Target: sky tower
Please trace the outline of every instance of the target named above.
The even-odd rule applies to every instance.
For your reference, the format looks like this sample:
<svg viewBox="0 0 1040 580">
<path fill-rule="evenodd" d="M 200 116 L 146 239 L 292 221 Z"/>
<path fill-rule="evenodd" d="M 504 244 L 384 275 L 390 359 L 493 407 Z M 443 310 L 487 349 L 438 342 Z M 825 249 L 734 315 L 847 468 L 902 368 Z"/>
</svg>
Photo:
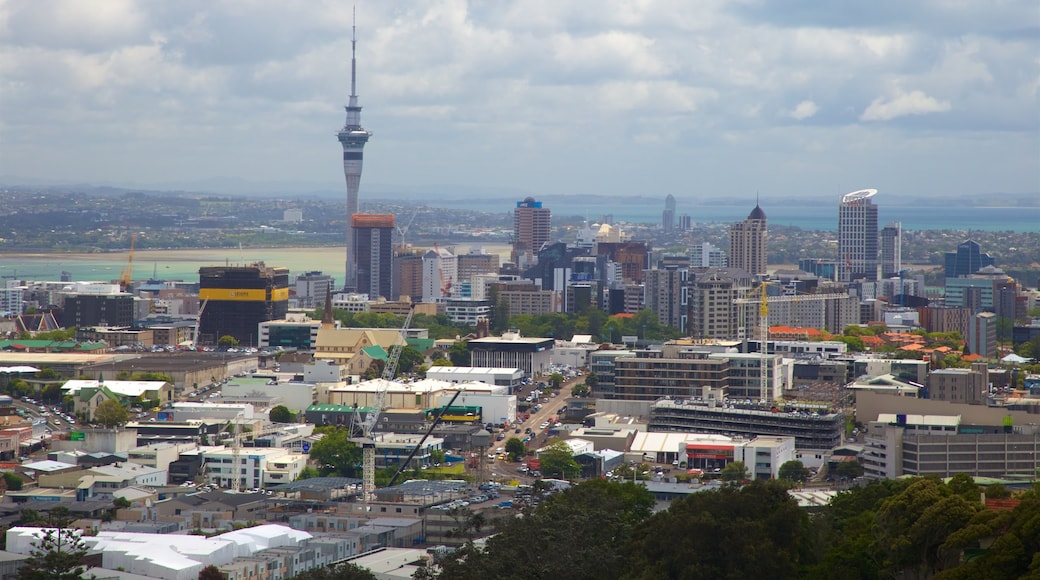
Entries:
<svg viewBox="0 0 1040 580">
<path fill-rule="evenodd" d="M 347 190 L 345 288 L 353 292 L 357 288 L 357 262 L 353 243 L 352 216 L 359 212 L 358 195 L 363 162 L 363 149 L 372 134 L 361 127 L 360 116 L 362 108 L 358 103 L 356 91 L 356 26 L 352 26 L 351 92 L 346 108 L 346 124 L 337 134 L 343 150 L 343 164 Z"/>
</svg>

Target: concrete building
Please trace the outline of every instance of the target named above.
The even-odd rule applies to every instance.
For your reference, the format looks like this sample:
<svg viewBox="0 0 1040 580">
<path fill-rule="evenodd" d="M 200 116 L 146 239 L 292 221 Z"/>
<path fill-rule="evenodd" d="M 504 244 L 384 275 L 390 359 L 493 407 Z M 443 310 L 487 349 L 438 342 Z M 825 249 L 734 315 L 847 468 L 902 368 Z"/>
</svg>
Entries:
<svg viewBox="0 0 1040 580">
<path fill-rule="evenodd" d="M 453 324 L 459 324 L 469 326 L 476 326 L 478 321 L 482 319 L 490 319 L 493 312 L 494 305 L 488 300 L 457 298 L 446 299 L 444 308 L 445 313 Z"/>
<path fill-rule="evenodd" d="M 314 384 L 297 382 L 279 382 L 263 377 L 259 378 L 245 377 L 233 377 L 221 387 L 221 396 L 227 398 L 244 397 L 250 395 L 258 395 L 264 397 L 278 397 L 285 406 L 294 412 L 299 412 L 316 402 L 316 390 Z"/>
<path fill-rule="evenodd" d="M 728 358 L 711 358 L 708 352 L 666 343 L 660 349 L 636 351 L 634 357 L 613 357 L 613 394 L 609 398 L 632 400 L 655 401 L 663 397 L 682 399 L 696 396 L 705 387 L 716 389 L 728 387 L 729 362 Z M 597 385 L 597 394 L 607 395 Z"/>
<path fill-rule="evenodd" d="M 734 444 L 733 451 L 733 460 L 744 463 L 752 479 L 779 479 L 779 468 L 786 462 L 796 460 L 795 437 L 757 436 L 752 439 Z"/>
<path fill-rule="evenodd" d="M 474 248 L 465 254 L 459 254 L 457 257 L 457 270 L 458 282 L 468 282 L 472 280 L 474 276 L 485 274 L 492 274 L 497 275 L 500 259 L 498 254 L 488 253 L 480 248 Z"/>
<path fill-rule="evenodd" d="M 928 377 L 928 399 L 976 405 L 984 405 L 989 392 L 988 368 L 986 363 L 973 363 L 970 369 L 959 368 L 937 369 L 932 371 Z"/>
<path fill-rule="evenodd" d="M 751 289 L 751 275 L 743 270 L 732 268 L 723 269 L 696 269 L 691 272 L 692 279 L 689 285 L 689 310 L 688 333 L 695 338 L 735 338 L 741 335 L 740 320 L 735 301 L 748 295 Z"/>
<path fill-rule="evenodd" d="M 969 323 L 967 338 L 967 346 L 970 353 L 989 358 L 995 357 L 997 352 L 997 314 L 990 312 L 980 312 L 972 317 Z"/>
<path fill-rule="evenodd" d="M 297 275 L 294 281 L 295 294 L 290 297 L 290 308 L 312 309 L 323 305 L 326 296 L 328 292 L 335 290 L 335 278 L 320 271 L 311 271 Z"/>
<path fill-rule="evenodd" d="M 400 299 L 406 296 L 411 299 L 420 300 L 423 294 L 423 258 L 421 254 L 400 252 L 395 256 L 394 279 L 392 286 L 393 299 Z"/>
<path fill-rule="evenodd" d="M 898 277 L 902 269 L 901 253 L 902 239 L 901 222 L 891 222 L 883 227 L 880 232 L 880 270 L 882 279 L 894 277 Z"/>
<path fill-rule="evenodd" d="M 520 388 L 524 373 L 519 368 L 475 367 L 459 367 L 455 366 L 445 367 L 434 366 L 429 369 L 426 374 L 427 379 L 437 380 L 452 383 L 459 383 L 478 382 L 505 387 L 511 393 Z"/>
<path fill-rule="evenodd" d="M 471 355 L 471 365 L 476 366 L 519 368 L 529 377 L 545 374 L 552 362 L 554 340 L 550 338 L 535 338 L 521 337 L 518 332 L 508 332 L 499 337 L 489 337 L 470 340 L 467 345 Z"/>
<path fill-rule="evenodd" d="M 672 266 L 667 268 L 648 270 L 644 273 L 645 282 L 644 291 L 644 301 L 645 307 L 653 311 L 657 316 L 658 321 L 661 325 L 671 327 L 685 333 L 687 329 L 689 306 L 688 290 L 687 285 L 689 271 L 685 268 Z"/>
<path fill-rule="evenodd" d="M 294 349 L 304 351 L 313 351 L 317 342 L 318 331 L 321 326 L 321 322 L 316 320 L 309 320 L 304 317 L 293 320 L 276 320 L 261 322 L 258 327 L 259 339 L 259 348 L 264 349 L 281 347 L 287 349 Z"/>
<path fill-rule="evenodd" d="M 456 256 L 446 249 L 436 248 L 424 253 L 422 257 L 422 283 L 421 302 L 437 302 L 452 296 L 452 288 L 457 280 L 457 263 Z"/>
<path fill-rule="evenodd" d="M 845 414 L 838 412 L 789 412 L 751 406 L 735 406 L 731 408 L 705 401 L 687 400 L 682 401 L 664 400 L 653 403 L 650 417 L 649 430 L 657 432 L 692 432 L 758 436 L 763 435 L 795 438 L 795 447 L 800 450 L 829 450 L 841 443 L 845 426 Z"/>
<path fill-rule="evenodd" d="M 780 355 L 755 353 L 710 353 L 707 358 L 728 361 L 726 396 L 732 399 L 747 399 L 770 402 L 782 399 L 785 389 L 792 385 L 793 366 L 785 361 Z M 764 382 L 762 378 L 763 371 L 766 376 Z"/>
<path fill-rule="evenodd" d="M 99 326 L 120 327 L 130 327 L 134 322 L 134 296 L 121 290 L 118 284 L 72 283 L 68 291 L 63 292 L 61 300 L 60 323 L 66 328 Z"/>
<path fill-rule="evenodd" d="M 307 455 L 295 453 L 283 448 L 254 448 L 241 449 L 238 454 L 238 465 L 234 465 L 235 454 L 232 449 L 220 448 L 211 448 L 203 452 L 206 480 L 225 488 L 244 489 L 260 488 L 288 483 L 295 480 L 306 465 Z"/>
<path fill-rule="evenodd" d="M 838 282 L 848 282 L 859 279 L 876 280 L 878 276 L 879 239 L 878 222 L 878 208 L 873 202 L 873 198 L 877 193 L 877 189 L 864 189 L 844 195 L 839 205 L 838 244 Z"/>
<path fill-rule="evenodd" d="M 730 267 L 742 269 L 756 276 L 764 276 L 767 272 L 767 217 L 757 202 L 755 207 L 744 221 L 733 224 L 730 229 L 730 246 L 728 263 Z"/>
<path fill-rule="evenodd" d="M 701 267 L 724 268 L 729 265 L 727 257 L 724 251 L 708 242 L 698 244 L 694 244 L 690 248 L 691 267 Z"/>
</svg>

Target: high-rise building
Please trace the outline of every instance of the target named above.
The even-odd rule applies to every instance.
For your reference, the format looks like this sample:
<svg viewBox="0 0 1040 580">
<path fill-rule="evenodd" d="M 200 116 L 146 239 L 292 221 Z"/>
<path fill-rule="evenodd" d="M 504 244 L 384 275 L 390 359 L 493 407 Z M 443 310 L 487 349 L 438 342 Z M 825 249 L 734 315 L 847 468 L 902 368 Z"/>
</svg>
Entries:
<svg viewBox="0 0 1040 580">
<path fill-rule="evenodd" d="M 944 253 L 945 278 L 954 278 L 966 276 L 977 273 L 982 268 L 994 265 L 994 258 L 987 253 L 981 252 L 980 245 L 971 239 L 959 244 L 955 252 L 948 252 Z"/>
<path fill-rule="evenodd" d="M 675 224 L 676 210 L 676 202 L 673 195 L 669 194 L 666 198 L 665 203 L 665 208 L 662 215 L 662 228 L 666 234 L 672 232 Z"/>
<path fill-rule="evenodd" d="M 766 216 L 757 202 L 755 207 L 744 221 L 733 224 L 730 230 L 730 243 L 729 266 L 742 269 L 754 275 L 765 275 L 767 263 L 767 221 Z"/>
<path fill-rule="evenodd" d="M 320 271 L 312 271 L 297 275 L 294 282 L 295 292 L 294 304 L 290 304 L 290 306 L 309 309 L 320 306 L 329 292 L 334 289 L 335 281 L 332 276 L 324 274 Z"/>
<path fill-rule="evenodd" d="M 517 202 L 514 212 L 514 224 L 512 261 L 522 269 L 534 265 L 537 261 L 537 255 L 542 246 L 549 241 L 551 229 L 551 210 L 542 206 L 542 202 L 535 201 L 533 197 L 528 197 L 521 201 Z"/>
<path fill-rule="evenodd" d="M 844 195 L 839 205 L 838 256 L 839 282 L 847 282 L 858 279 L 876 280 L 878 275 L 878 257 L 879 253 L 878 232 L 878 208 L 871 199 L 877 194 L 877 189 L 864 189 Z"/>
<path fill-rule="evenodd" d="M 382 297 L 389 300 L 392 296 L 393 253 L 392 238 L 394 227 L 394 214 L 353 214 L 351 224 L 354 237 L 352 244 L 356 251 L 357 292 L 367 294 L 372 301 Z"/>
<path fill-rule="evenodd" d="M 902 269 L 901 258 L 901 251 L 902 235 L 900 222 L 892 222 L 883 227 L 880 233 L 880 255 L 881 277 L 883 279 L 899 275 Z"/>
<path fill-rule="evenodd" d="M 442 299 L 451 297 L 453 287 L 457 278 L 457 266 L 456 255 L 445 249 L 437 248 L 426 251 L 422 258 L 422 302 L 436 302 Z"/>
<path fill-rule="evenodd" d="M 337 135 L 343 151 L 343 164 L 347 190 L 346 268 L 345 288 L 352 292 L 357 286 L 356 252 L 353 243 L 351 216 L 359 212 L 358 194 L 363 162 L 363 149 L 372 134 L 362 127 L 360 119 L 362 107 L 358 103 L 356 91 L 356 27 L 352 36 L 351 83 L 351 92 L 346 110 L 346 123 Z"/>
<path fill-rule="evenodd" d="M 259 346 L 259 323 L 284 318 L 288 310 L 289 288 L 289 270 L 284 267 L 268 267 L 262 261 L 248 266 L 220 266 L 200 268 L 200 300 L 205 301 L 206 305 L 200 319 L 200 344 L 215 345 L 220 337 L 227 335 L 234 337 L 242 346 Z"/>
<path fill-rule="evenodd" d="M 487 253 L 483 249 L 475 248 L 464 254 L 457 255 L 457 267 L 458 283 L 469 282 L 473 276 L 482 274 L 497 273 L 499 268 L 499 258 L 498 254 Z"/>
<path fill-rule="evenodd" d="M 655 313 L 660 324 L 677 329 L 681 332 L 686 332 L 688 317 L 688 268 L 673 265 L 659 269 L 647 270 L 645 274 L 644 305 Z"/>
<path fill-rule="evenodd" d="M 395 278 L 392 284 L 393 299 L 400 299 L 405 296 L 415 301 L 420 301 L 423 293 L 423 258 L 421 253 L 399 253 L 395 258 Z"/>
<path fill-rule="evenodd" d="M 704 242 L 690 246 L 690 259 L 692 267 L 727 267 L 728 263 L 726 256 L 722 249 L 713 245 L 709 242 Z"/>
</svg>

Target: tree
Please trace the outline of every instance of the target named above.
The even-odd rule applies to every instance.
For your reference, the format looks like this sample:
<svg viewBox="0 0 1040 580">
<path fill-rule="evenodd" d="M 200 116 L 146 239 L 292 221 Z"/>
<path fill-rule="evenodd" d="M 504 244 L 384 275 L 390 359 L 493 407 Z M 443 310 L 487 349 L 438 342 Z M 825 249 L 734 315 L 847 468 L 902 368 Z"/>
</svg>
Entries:
<svg viewBox="0 0 1040 580">
<path fill-rule="evenodd" d="M 233 336 L 229 335 L 222 335 L 218 340 L 218 347 L 225 348 L 236 347 L 239 345 L 239 341 Z"/>
<path fill-rule="evenodd" d="M 317 477 L 321 476 L 318 470 L 311 466 L 306 466 L 301 470 L 299 476 L 298 474 L 297 480 L 303 480 Z"/>
<path fill-rule="evenodd" d="M 425 360 L 425 356 L 418 350 L 411 346 L 406 346 L 402 348 L 400 357 L 398 363 L 398 375 L 412 373 L 418 366 L 422 365 Z"/>
<path fill-rule="evenodd" d="M 590 387 L 584 383 L 573 386 L 572 391 L 571 390 L 573 396 L 577 397 L 581 397 L 589 395 L 591 391 Z"/>
<path fill-rule="evenodd" d="M 329 566 L 316 568 L 300 573 L 293 577 L 293 580 L 376 580 L 376 576 L 369 570 L 361 567 L 349 562 L 345 562 Z"/>
<path fill-rule="evenodd" d="M 561 373 L 555 372 L 550 375 L 549 380 L 550 384 L 553 389 L 560 389 L 564 381 L 564 377 Z"/>
<path fill-rule="evenodd" d="M 836 469 L 836 475 L 843 478 L 850 479 L 854 479 L 860 477 L 864 474 L 864 469 L 858 460 L 853 459 L 853 460 L 840 462 Z"/>
<path fill-rule="evenodd" d="M 726 465 L 721 471 L 720 476 L 723 481 L 730 482 L 739 482 L 748 479 L 748 471 L 745 462 L 735 461 Z"/>
<path fill-rule="evenodd" d="M 33 544 L 30 556 L 19 571 L 18 578 L 22 580 L 81 580 L 85 569 L 84 560 L 88 550 L 78 531 L 68 528 L 72 520 L 67 508 L 55 508 L 49 512 L 47 526 Z"/>
<path fill-rule="evenodd" d="M 114 399 L 107 399 L 99 404 L 95 410 L 94 417 L 97 422 L 106 427 L 115 427 L 126 423 L 130 418 L 129 413 L 123 405 Z"/>
<path fill-rule="evenodd" d="M 223 575 L 217 566 L 213 565 L 208 565 L 200 570 L 198 577 L 198 580 L 223 580 Z"/>
<path fill-rule="evenodd" d="M 471 360 L 471 354 L 467 346 L 467 343 L 463 341 L 459 341 L 452 344 L 448 351 L 448 355 L 454 366 L 470 366 Z"/>
<path fill-rule="evenodd" d="M 295 416 L 285 405 L 278 405 L 270 410 L 269 415 L 270 420 L 275 423 L 291 423 L 295 421 Z"/>
<path fill-rule="evenodd" d="M 116 497 L 113 501 L 114 508 L 119 509 L 128 508 L 132 505 L 131 501 L 123 497 Z"/>
<path fill-rule="evenodd" d="M 804 482 L 809 476 L 810 472 L 801 461 L 795 460 L 785 462 L 779 467 L 779 478 L 795 482 Z"/>
<path fill-rule="evenodd" d="M 562 479 L 574 479 L 580 474 L 581 468 L 573 458 L 573 454 L 570 447 L 562 441 L 555 441 L 543 449 L 539 457 L 541 464 L 541 471 L 544 475 L 552 477 L 558 477 Z"/>
<path fill-rule="evenodd" d="M 509 454 L 509 460 L 514 462 L 526 455 L 526 447 L 520 438 L 512 437 L 507 440 L 504 448 L 507 454 Z"/>
<path fill-rule="evenodd" d="M 8 491 L 18 491 L 22 490 L 24 482 L 23 478 L 19 475 L 13 472 L 3 472 L 3 478 L 5 486 Z"/>
<path fill-rule="evenodd" d="M 673 501 L 668 510 L 659 512 L 643 522 L 632 534 L 632 541 L 619 547 L 625 557 L 621 573 L 612 575 L 628 579 L 691 578 L 797 578 L 801 569 L 814 561 L 808 538 L 811 524 L 807 514 L 788 493 L 786 486 L 776 481 L 765 482 L 757 481 L 742 487 L 724 486 L 718 490 L 692 494 L 681 500 Z"/>
<path fill-rule="evenodd" d="M 385 368 L 386 362 L 380 359 L 374 359 L 362 375 L 363 380 L 372 380 L 381 377 Z"/>
<path fill-rule="evenodd" d="M 455 366 L 451 360 L 445 358 L 441 358 L 433 361 L 432 366 L 437 367 L 450 367 Z"/>
<path fill-rule="evenodd" d="M 310 458 L 316 465 L 321 476 L 358 477 L 361 472 L 362 450 L 350 440 L 350 434 L 347 428 L 338 427 L 324 433 L 323 437 L 312 445 L 310 452 Z"/>
<path fill-rule="evenodd" d="M 535 508 L 528 510 L 522 518 L 509 518 L 500 522 L 495 535 L 488 538 L 485 549 L 478 549 L 469 542 L 442 561 L 442 569 L 437 578 L 456 580 L 496 578 L 544 578 L 565 577 L 578 580 L 617 578 L 625 567 L 626 556 L 621 548 L 627 544 L 635 528 L 649 516 L 654 503 L 653 496 L 641 485 L 595 479 L 577 485 L 548 497 Z"/>
</svg>

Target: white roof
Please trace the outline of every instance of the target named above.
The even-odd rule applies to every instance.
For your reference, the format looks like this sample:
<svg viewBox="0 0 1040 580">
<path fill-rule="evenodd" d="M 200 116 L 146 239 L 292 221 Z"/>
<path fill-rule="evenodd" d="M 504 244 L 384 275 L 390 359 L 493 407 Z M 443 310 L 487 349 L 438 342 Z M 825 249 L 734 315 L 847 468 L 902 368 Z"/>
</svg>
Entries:
<svg viewBox="0 0 1040 580">
<path fill-rule="evenodd" d="M 493 367 L 478 367 L 456 366 L 446 366 L 442 367 L 432 367 L 426 373 L 445 374 L 513 374 L 523 371 L 517 368 Z"/>
<path fill-rule="evenodd" d="M 722 443 L 732 443 L 732 438 L 722 435 L 708 434 L 680 433 L 636 432 L 631 448 L 632 452 L 648 453 L 667 452 L 678 452 L 687 443 L 703 442 Z"/>
<path fill-rule="evenodd" d="M 76 465 L 64 462 L 49 460 L 43 460 L 34 462 L 21 464 L 23 468 L 29 470 L 45 472 L 55 471 L 77 467 Z"/>
<path fill-rule="evenodd" d="M 959 425 L 961 421 L 961 415 L 955 415 L 948 416 L 940 415 L 931 415 L 905 414 L 906 425 L 923 426 L 951 426 L 955 427 Z M 891 413 L 880 413 L 878 416 L 878 422 L 893 423 L 897 423 L 897 414 Z"/>
<path fill-rule="evenodd" d="M 85 388 L 95 388 L 102 384 L 114 393 L 125 396 L 132 397 L 138 397 L 149 391 L 155 391 L 160 389 L 167 383 L 164 381 L 121 381 L 117 380 L 105 381 L 74 379 L 65 382 L 61 389 L 69 394 L 75 394 L 79 390 Z"/>
<path fill-rule="evenodd" d="M 378 577 L 390 577 L 411 578 L 418 567 L 410 565 L 420 560 L 427 554 L 425 550 L 405 548 L 386 548 L 376 552 L 354 558 L 347 561 L 370 571 Z"/>
</svg>

